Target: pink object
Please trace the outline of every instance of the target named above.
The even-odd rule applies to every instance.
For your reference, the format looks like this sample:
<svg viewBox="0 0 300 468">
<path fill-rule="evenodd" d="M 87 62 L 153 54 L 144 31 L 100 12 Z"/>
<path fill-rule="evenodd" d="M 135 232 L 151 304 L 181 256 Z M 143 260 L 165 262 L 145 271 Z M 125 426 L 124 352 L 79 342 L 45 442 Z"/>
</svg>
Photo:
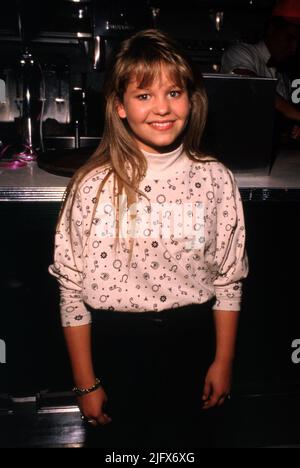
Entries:
<svg viewBox="0 0 300 468">
<path fill-rule="evenodd" d="M 35 161 L 37 159 L 37 155 L 34 153 L 18 153 L 17 155 L 16 153 L 16 157 L 19 161 L 32 162 L 30 161 Z"/>
<path fill-rule="evenodd" d="M 27 166 L 27 162 L 35 161 L 37 159 L 37 155 L 30 147 L 26 145 L 21 145 L 24 147 L 24 151 L 17 153 L 15 153 L 12 160 L 8 161 L 0 162 L 0 168 L 13 169 L 11 170 L 19 169 L 19 168 Z M 4 147 L 0 153 L 0 158 L 4 156 L 8 149 L 12 147 L 12 145 L 8 145 Z"/>
<path fill-rule="evenodd" d="M 298 0 L 278 0 L 272 12 L 272 16 L 279 16 L 284 18 L 290 22 L 297 24 L 300 24 L 300 1 Z"/>
<path fill-rule="evenodd" d="M 0 162 L 0 168 L 18 169 L 18 168 L 22 167 L 27 166 L 27 163 L 22 161 L 14 160 L 15 161 L 5 162 Z"/>
</svg>

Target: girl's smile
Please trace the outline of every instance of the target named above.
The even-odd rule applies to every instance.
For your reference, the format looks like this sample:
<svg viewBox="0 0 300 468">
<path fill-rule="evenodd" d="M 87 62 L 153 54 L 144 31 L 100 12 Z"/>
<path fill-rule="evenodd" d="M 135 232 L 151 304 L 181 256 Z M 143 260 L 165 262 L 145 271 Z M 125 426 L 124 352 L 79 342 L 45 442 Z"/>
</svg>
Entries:
<svg viewBox="0 0 300 468">
<path fill-rule="evenodd" d="M 190 109 L 190 103 L 188 93 L 186 89 L 180 87 L 172 81 L 166 69 L 162 66 L 160 74 L 147 89 L 142 89 L 136 79 L 130 82 L 123 96 L 123 101 L 118 103 L 117 108 L 118 114 L 121 119 L 126 119 L 129 127 L 140 149 L 151 152 L 160 153 L 158 152 L 169 151 L 170 146 L 176 142 L 183 132 L 188 120 Z"/>
<path fill-rule="evenodd" d="M 159 131 L 165 131 L 170 129 L 173 127 L 174 121 L 153 121 L 155 122 L 150 122 L 149 125 L 151 125 L 152 128 Z"/>
</svg>

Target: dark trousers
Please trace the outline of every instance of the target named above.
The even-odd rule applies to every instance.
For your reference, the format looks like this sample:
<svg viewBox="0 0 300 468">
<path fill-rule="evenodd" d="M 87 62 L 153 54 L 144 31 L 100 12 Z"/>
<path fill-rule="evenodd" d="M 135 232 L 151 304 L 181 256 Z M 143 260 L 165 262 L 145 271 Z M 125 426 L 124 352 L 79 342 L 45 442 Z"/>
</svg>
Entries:
<svg viewBox="0 0 300 468">
<path fill-rule="evenodd" d="M 135 447 L 139 448 L 156 447 L 207 447 L 208 428 L 205 413 L 202 409 L 202 394 L 205 374 L 214 356 L 215 340 L 212 307 L 212 300 L 204 304 L 194 304 L 174 309 L 170 309 L 159 312 L 131 313 L 91 309 L 92 315 L 93 356 L 96 375 L 102 380 L 108 399 L 105 410 L 112 418 L 112 422 L 106 425 L 87 429 L 86 447 Z"/>
</svg>

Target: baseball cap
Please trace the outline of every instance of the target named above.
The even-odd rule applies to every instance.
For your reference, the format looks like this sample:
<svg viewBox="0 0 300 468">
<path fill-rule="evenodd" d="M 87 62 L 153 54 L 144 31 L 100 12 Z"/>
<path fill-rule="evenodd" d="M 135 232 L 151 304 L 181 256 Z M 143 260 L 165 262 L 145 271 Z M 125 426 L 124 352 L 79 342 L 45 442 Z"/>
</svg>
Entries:
<svg viewBox="0 0 300 468">
<path fill-rule="evenodd" d="M 293 24 L 300 25 L 300 0 L 277 0 L 277 2 L 272 12 L 272 16 L 279 16 L 283 18 L 287 21 Z"/>
</svg>

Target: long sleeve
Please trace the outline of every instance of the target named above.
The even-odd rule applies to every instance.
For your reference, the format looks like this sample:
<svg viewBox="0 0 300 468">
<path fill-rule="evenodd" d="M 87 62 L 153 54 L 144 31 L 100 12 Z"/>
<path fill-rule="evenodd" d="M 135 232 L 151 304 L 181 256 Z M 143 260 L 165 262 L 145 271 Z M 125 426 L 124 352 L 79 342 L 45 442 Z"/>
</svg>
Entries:
<svg viewBox="0 0 300 468">
<path fill-rule="evenodd" d="M 240 310 L 240 306 L 242 294 L 242 284 L 241 280 L 247 276 L 248 272 L 248 260 L 245 248 L 245 228 L 243 208 L 240 194 L 237 185 L 231 172 L 227 168 L 223 175 L 222 183 L 217 184 L 219 193 L 216 215 L 217 229 L 214 260 L 214 270 L 216 267 L 216 278 L 213 283 L 215 290 L 216 298 L 216 302 L 213 309 L 217 310 Z"/>
<path fill-rule="evenodd" d="M 83 274 L 83 254 L 84 226 L 80 191 L 76 192 L 73 208 L 71 213 L 71 202 L 74 195 L 73 190 L 69 196 L 65 205 L 60 223 L 55 235 L 54 263 L 49 266 L 48 270 L 50 274 L 57 278 L 60 290 L 60 307 L 61 319 L 63 327 L 84 325 L 91 322 L 90 312 L 86 308 L 82 298 Z M 71 216 L 71 225 L 69 222 Z"/>
<path fill-rule="evenodd" d="M 235 45 L 231 47 L 223 54 L 222 60 L 222 64 L 221 73 L 232 73 L 236 69 L 240 69 L 249 70 L 256 74 L 257 74 L 256 60 L 252 53 L 247 46 L 248 45 L 241 44 Z"/>
<path fill-rule="evenodd" d="M 281 73 L 274 67 L 269 67 L 267 64 L 271 56 L 271 55 L 265 43 L 262 41 L 257 44 L 247 44 L 243 43 L 234 45 L 228 48 L 223 54 L 221 64 L 221 73 L 230 74 L 236 69 L 250 71 L 259 77 L 270 78 L 277 79 L 277 93 L 288 101 L 291 101 L 291 96 L 292 92 L 291 81 L 285 73 Z"/>
</svg>

